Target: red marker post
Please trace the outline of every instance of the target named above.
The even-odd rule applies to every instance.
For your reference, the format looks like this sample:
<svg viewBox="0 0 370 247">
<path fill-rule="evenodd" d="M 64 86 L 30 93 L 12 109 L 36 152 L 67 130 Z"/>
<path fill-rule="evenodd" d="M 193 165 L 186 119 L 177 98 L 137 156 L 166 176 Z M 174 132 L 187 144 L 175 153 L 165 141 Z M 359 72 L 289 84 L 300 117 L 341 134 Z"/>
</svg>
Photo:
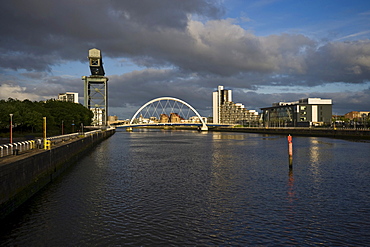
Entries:
<svg viewBox="0 0 370 247">
<path fill-rule="evenodd" d="M 289 165 L 292 166 L 292 161 L 293 151 L 293 147 L 292 136 L 290 135 L 289 134 L 287 138 L 288 142 L 288 147 L 289 161 Z"/>
</svg>

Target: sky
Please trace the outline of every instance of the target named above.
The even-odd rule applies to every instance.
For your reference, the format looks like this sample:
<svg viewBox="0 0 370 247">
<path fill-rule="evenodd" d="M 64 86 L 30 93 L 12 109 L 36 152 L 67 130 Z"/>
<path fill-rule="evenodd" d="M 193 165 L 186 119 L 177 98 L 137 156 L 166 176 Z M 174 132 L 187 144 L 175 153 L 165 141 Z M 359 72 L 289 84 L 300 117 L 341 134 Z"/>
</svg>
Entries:
<svg viewBox="0 0 370 247">
<path fill-rule="evenodd" d="M 94 48 L 101 49 L 105 71 L 108 78 L 109 115 L 116 115 L 120 119 L 130 119 L 140 107 L 150 100 L 165 96 L 178 98 L 190 104 L 204 117 L 212 116 L 212 93 L 220 85 L 233 91 L 233 102 L 244 104 L 247 109 L 260 111 L 260 109 L 281 101 L 288 102 L 310 97 L 333 100 L 333 114 L 344 114 L 351 111 L 370 111 L 370 1 L 363 0 L 189 0 L 26 0 L 0 0 L 2 12 L 0 18 L 0 99 L 10 98 L 35 101 L 57 98 L 59 93 L 79 92 L 79 102 L 83 104 L 83 82 L 81 77 L 90 75 L 88 60 L 88 50 Z"/>
</svg>

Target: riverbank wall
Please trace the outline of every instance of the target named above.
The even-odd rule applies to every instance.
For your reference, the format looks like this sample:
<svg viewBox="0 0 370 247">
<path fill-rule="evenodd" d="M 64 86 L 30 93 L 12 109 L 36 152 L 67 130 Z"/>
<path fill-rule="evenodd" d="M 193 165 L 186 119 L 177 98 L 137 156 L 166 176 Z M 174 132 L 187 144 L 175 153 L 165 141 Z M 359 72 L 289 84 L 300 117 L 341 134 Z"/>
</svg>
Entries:
<svg viewBox="0 0 370 247">
<path fill-rule="evenodd" d="M 34 150 L 30 153 L 12 157 L 7 160 L 0 160 L 0 219 L 2 219 L 16 210 L 21 205 L 61 174 L 69 167 L 94 147 L 94 146 L 115 133 L 115 129 L 100 131 L 96 131 L 92 134 L 85 135 L 76 139 L 55 145 L 49 150 Z"/>
<path fill-rule="evenodd" d="M 288 128 L 290 127 L 282 128 L 269 128 L 237 127 L 219 127 L 211 129 L 217 131 L 232 131 L 236 132 L 257 133 L 263 134 L 282 135 L 293 135 L 302 136 L 325 137 L 346 139 L 366 139 L 370 140 L 370 130 L 366 129 L 344 129 L 322 128 Z"/>
</svg>

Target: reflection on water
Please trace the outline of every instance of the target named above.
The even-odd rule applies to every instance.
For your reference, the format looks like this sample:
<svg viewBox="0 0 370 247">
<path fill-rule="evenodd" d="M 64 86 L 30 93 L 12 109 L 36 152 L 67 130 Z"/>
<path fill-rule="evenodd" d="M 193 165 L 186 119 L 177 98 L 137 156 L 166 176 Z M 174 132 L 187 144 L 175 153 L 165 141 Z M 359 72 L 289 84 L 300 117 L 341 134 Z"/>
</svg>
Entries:
<svg viewBox="0 0 370 247">
<path fill-rule="evenodd" d="M 245 138 L 245 136 L 234 134 L 230 134 L 222 132 L 212 135 L 212 138 L 215 140 L 244 140 Z"/>
<path fill-rule="evenodd" d="M 341 245 L 345 246 L 358 245 L 366 246 L 370 237 L 370 209 L 368 205 L 370 177 L 369 154 L 370 143 L 360 143 L 324 138 L 294 137 L 294 162 L 289 167 L 286 137 L 241 133 L 228 133 L 185 131 L 146 131 L 119 132 L 102 143 L 68 172 L 36 196 L 14 216 L 1 224 L 0 246 L 113 246 L 117 245 L 148 246 L 238 246 Z M 347 155 L 353 155 L 350 161 Z"/>
<path fill-rule="evenodd" d="M 319 151 L 318 153 L 319 146 L 318 148 L 319 143 L 318 138 L 314 137 L 312 137 L 310 141 L 310 145 L 309 149 L 311 161 L 311 163 L 315 163 L 314 164 L 318 163 L 319 157 Z"/>
<path fill-rule="evenodd" d="M 289 169 L 288 189 L 288 195 L 287 199 L 288 197 L 288 202 L 291 203 L 293 202 L 295 198 L 294 183 L 293 169 L 291 166 Z"/>
<path fill-rule="evenodd" d="M 310 137 L 309 147 L 309 151 L 310 163 L 311 171 L 316 175 L 315 178 L 316 182 L 318 182 L 320 169 L 319 167 L 320 165 L 319 159 L 320 160 L 319 154 L 320 156 L 319 147 L 319 142 L 318 138 L 314 137 L 312 137 L 311 139 Z"/>
</svg>

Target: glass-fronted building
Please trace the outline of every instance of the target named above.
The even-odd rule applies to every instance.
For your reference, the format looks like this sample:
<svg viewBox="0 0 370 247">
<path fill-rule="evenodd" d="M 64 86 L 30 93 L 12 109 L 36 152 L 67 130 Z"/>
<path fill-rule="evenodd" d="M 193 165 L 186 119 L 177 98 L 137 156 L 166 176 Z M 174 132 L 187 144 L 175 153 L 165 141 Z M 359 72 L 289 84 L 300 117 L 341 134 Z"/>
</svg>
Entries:
<svg viewBox="0 0 370 247">
<path fill-rule="evenodd" d="M 332 99 L 310 98 L 305 98 L 298 101 L 290 102 L 282 102 L 274 103 L 271 107 L 261 108 L 263 117 L 264 127 L 303 127 L 318 126 L 331 125 L 332 111 Z"/>
</svg>

